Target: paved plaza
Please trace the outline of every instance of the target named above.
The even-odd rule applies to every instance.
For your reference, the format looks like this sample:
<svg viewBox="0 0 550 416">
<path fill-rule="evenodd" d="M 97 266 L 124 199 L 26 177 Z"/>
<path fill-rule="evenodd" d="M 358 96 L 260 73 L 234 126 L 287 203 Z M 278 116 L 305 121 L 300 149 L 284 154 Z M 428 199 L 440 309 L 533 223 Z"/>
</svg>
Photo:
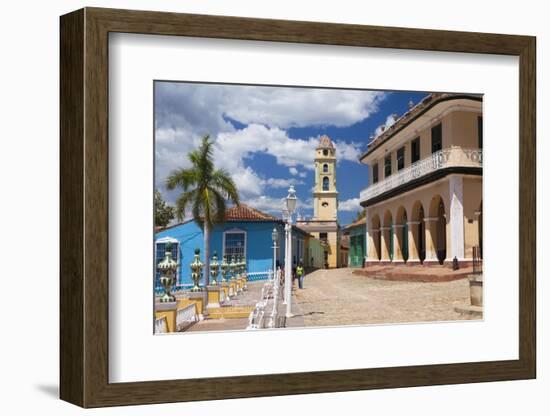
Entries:
<svg viewBox="0 0 550 416">
<path fill-rule="evenodd" d="M 392 281 L 369 277 L 354 272 L 355 269 L 342 268 L 329 270 L 318 270 L 306 275 L 303 290 L 293 288 L 293 309 L 294 317 L 286 320 L 286 327 L 303 327 L 352 325 L 415 322 L 444 321 L 479 319 L 473 316 L 456 312 L 454 307 L 463 307 L 470 304 L 468 279 L 439 282 L 426 282 Z M 207 319 L 192 326 L 188 331 L 245 330 L 249 319 L 238 319 Z M 230 306 L 253 306 L 259 299 L 264 281 L 248 283 L 249 289 L 232 302 Z M 284 314 L 284 307 L 281 303 L 279 313 Z"/>
<path fill-rule="evenodd" d="M 453 308 L 470 304 L 468 279 L 463 279 L 446 282 L 424 282 L 390 281 L 367 277 L 353 273 L 353 269 L 343 268 L 331 270 L 318 270 L 306 276 L 303 290 L 295 290 L 296 318 L 302 318 L 305 326 L 324 326 L 439 321 L 473 319 L 456 312 Z"/>
</svg>

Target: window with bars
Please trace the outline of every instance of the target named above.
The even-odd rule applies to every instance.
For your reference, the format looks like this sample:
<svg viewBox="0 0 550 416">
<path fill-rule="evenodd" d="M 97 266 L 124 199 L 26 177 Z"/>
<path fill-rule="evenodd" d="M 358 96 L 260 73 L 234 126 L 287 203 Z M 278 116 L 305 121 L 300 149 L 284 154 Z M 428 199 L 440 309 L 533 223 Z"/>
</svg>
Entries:
<svg viewBox="0 0 550 416">
<path fill-rule="evenodd" d="M 384 162 L 384 176 L 385 178 L 390 176 L 391 174 L 391 154 L 387 156 L 386 155 Z"/>
<path fill-rule="evenodd" d="M 397 150 L 397 169 L 398 171 L 404 168 L 405 164 L 405 147 L 401 147 L 401 148 Z"/>
<path fill-rule="evenodd" d="M 163 260 L 165 256 L 166 246 L 169 243 L 161 242 L 156 242 L 156 254 L 155 265 L 157 265 Z M 176 283 L 180 283 L 179 268 L 180 259 L 179 258 L 179 244 L 176 242 L 170 242 L 172 245 L 172 259 L 178 263 L 178 267 L 176 273 Z M 155 286 L 160 288 L 160 273 L 157 267 L 155 267 Z"/>
<path fill-rule="evenodd" d="M 432 148 L 432 153 L 436 153 L 442 149 L 442 125 L 440 122 L 439 124 L 433 127 L 432 128 L 431 132 Z"/>
<path fill-rule="evenodd" d="M 228 262 L 232 258 L 228 256 L 235 256 L 239 257 L 241 256 L 246 257 L 245 244 L 246 236 L 244 231 L 242 232 L 226 232 L 224 238 L 224 251 L 223 255 L 228 257 L 226 257 Z"/>
<path fill-rule="evenodd" d="M 420 160 L 420 139 L 419 137 L 411 141 L 411 164 L 412 164 Z"/>
</svg>

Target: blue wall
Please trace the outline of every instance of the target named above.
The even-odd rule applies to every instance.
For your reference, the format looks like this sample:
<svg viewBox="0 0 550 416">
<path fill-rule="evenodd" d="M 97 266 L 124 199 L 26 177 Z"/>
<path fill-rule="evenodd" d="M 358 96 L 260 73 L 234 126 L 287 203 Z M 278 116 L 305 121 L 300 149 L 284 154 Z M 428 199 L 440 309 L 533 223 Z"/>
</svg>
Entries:
<svg viewBox="0 0 550 416">
<path fill-rule="evenodd" d="M 275 226 L 279 233 L 279 244 L 278 257 L 282 267 L 284 256 L 284 224 L 277 222 L 259 222 L 255 221 L 245 222 L 232 221 L 219 226 L 215 226 L 211 234 L 210 245 L 211 256 L 216 250 L 220 261 L 223 253 L 223 237 L 225 231 L 238 229 L 246 232 L 246 252 L 248 273 L 265 272 L 273 267 L 272 231 Z M 179 260 L 180 264 L 178 280 L 178 284 L 192 284 L 191 273 L 189 265 L 194 257 L 194 250 L 198 247 L 201 251 L 200 261 L 204 261 L 203 231 L 199 225 L 192 220 L 172 227 L 157 233 L 155 237 L 156 240 L 165 237 L 170 237 L 179 241 Z M 298 233 L 297 238 L 303 238 Z"/>
</svg>

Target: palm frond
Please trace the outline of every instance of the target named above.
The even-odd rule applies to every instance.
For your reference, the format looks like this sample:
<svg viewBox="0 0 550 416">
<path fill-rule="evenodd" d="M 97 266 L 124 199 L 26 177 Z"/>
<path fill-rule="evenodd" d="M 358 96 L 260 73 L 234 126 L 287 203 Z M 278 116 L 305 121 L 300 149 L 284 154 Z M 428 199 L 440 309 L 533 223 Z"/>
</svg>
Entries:
<svg viewBox="0 0 550 416">
<path fill-rule="evenodd" d="M 213 220 L 216 223 L 223 223 L 225 220 L 226 208 L 226 204 L 224 196 L 219 192 L 215 189 L 212 189 L 211 192 L 213 196 L 213 200 L 215 207 L 215 214 Z"/>
<path fill-rule="evenodd" d="M 192 212 L 193 217 L 195 221 L 199 224 L 203 224 L 204 218 L 204 202 L 201 195 L 201 190 L 197 189 L 196 191 L 197 193 L 197 197 L 195 197 L 193 201 Z"/>
<path fill-rule="evenodd" d="M 179 169 L 175 170 L 167 177 L 166 182 L 166 186 L 168 190 L 172 190 L 177 187 L 181 187 L 186 192 L 192 185 L 196 185 L 198 173 L 195 167 L 188 169 Z"/>
<path fill-rule="evenodd" d="M 190 169 L 179 169 L 172 172 L 166 180 L 166 185 L 169 190 L 180 188 L 184 191 L 176 202 L 176 213 L 179 219 L 184 218 L 186 210 L 191 209 L 194 219 L 199 223 L 211 226 L 215 223 L 223 222 L 225 219 L 227 198 L 238 205 L 240 201 L 236 185 L 228 172 L 222 169 L 216 170 L 214 165 L 213 156 L 214 151 L 213 144 L 206 135 L 197 149 L 188 154 L 188 158 L 192 165 Z"/>
<path fill-rule="evenodd" d="M 181 194 L 176 201 L 176 215 L 180 221 L 184 219 L 186 210 L 191 203 L 196 199 L 197 189 L 193 189 L 195 190 L 188 191 Z"/>
<path fill-rule="evenodd" d="M 236 185 L 229 173 L 223 169 L 219 169 L 214 172 L 211 179 L 212 181 L 212 186 L 222 195 L 227 199 L 231 200 L 234 204 L 238 205 L 240 204 L 240 200 Z"/>
</svg>

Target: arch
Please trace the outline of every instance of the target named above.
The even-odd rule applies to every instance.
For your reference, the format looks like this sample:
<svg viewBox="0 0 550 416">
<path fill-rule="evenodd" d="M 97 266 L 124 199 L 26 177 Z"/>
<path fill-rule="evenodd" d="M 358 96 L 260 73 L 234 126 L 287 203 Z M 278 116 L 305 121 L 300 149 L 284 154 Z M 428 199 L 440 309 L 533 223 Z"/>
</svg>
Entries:
<svg viewBox="0 0 550 416">
<path fill-rule="evenodd" d="M 417 200 L 413 205 L 411 212 L 411 219 L 413 223 L 413 241 L 420 261 L 423 262 L 425 258 L 426 251 L 425 238 L 425 224 L 424 220 L 425 216 L 423 206 L 421 202 Z"/>
<path fill-rule="evenodd" d="M 430 232 L 433 244 L 436 251 L 438 261 L 441 265 L 445 261 L 447 252 L 446 231 L 446 214 L 445 205 L 443 199 L 440 195 L 435 195 L 431 200 L 429 210 L 430 216 L 433 220 L 433 226 L 431 226 Z"/>
<path fill-rule="evenodd" d="M 328 165 L 329 164 L 325 163 L 322 168 L 323 173 L 328 173 Z"/>
<path fill-rule="evenodd" d="M 401 252 L 402 259 L 406 262 L 409 256 L 408 237 L 408 227 L 407 212 L 404 206 L 400 206 L 397 210 L 395 222 L 396 225 L 400 227 L 396 230 L 396 234 Z"/>
<path fill-rule="evenodd" d="M 323 191 L 328 191 L 329 189 L 329 178 L 325 176 L 322 181 L 322 187 Z"/>
<path fill-rule="evenodd" d="M 383 223 L 383 227 L 382 240 L 384 245 L 382 248 L 382 259 L 385 260 L 389 259 L 390 261 L 393 260 L 394 255 L 393 248 L 393 219 L 391 211 L 387 210 L 384 215 Z"/>
<path fill-rule="evenodd" d="M 376 254 L 375 257 L 379 260 L 381 260 L 381 240 L 380 219 L 378 215 L 374 215 L 371 220 L 371 224 L 370 233 L 372 234 L 372 238 L 374 242 L 373 246 Z"/>
</svg>

